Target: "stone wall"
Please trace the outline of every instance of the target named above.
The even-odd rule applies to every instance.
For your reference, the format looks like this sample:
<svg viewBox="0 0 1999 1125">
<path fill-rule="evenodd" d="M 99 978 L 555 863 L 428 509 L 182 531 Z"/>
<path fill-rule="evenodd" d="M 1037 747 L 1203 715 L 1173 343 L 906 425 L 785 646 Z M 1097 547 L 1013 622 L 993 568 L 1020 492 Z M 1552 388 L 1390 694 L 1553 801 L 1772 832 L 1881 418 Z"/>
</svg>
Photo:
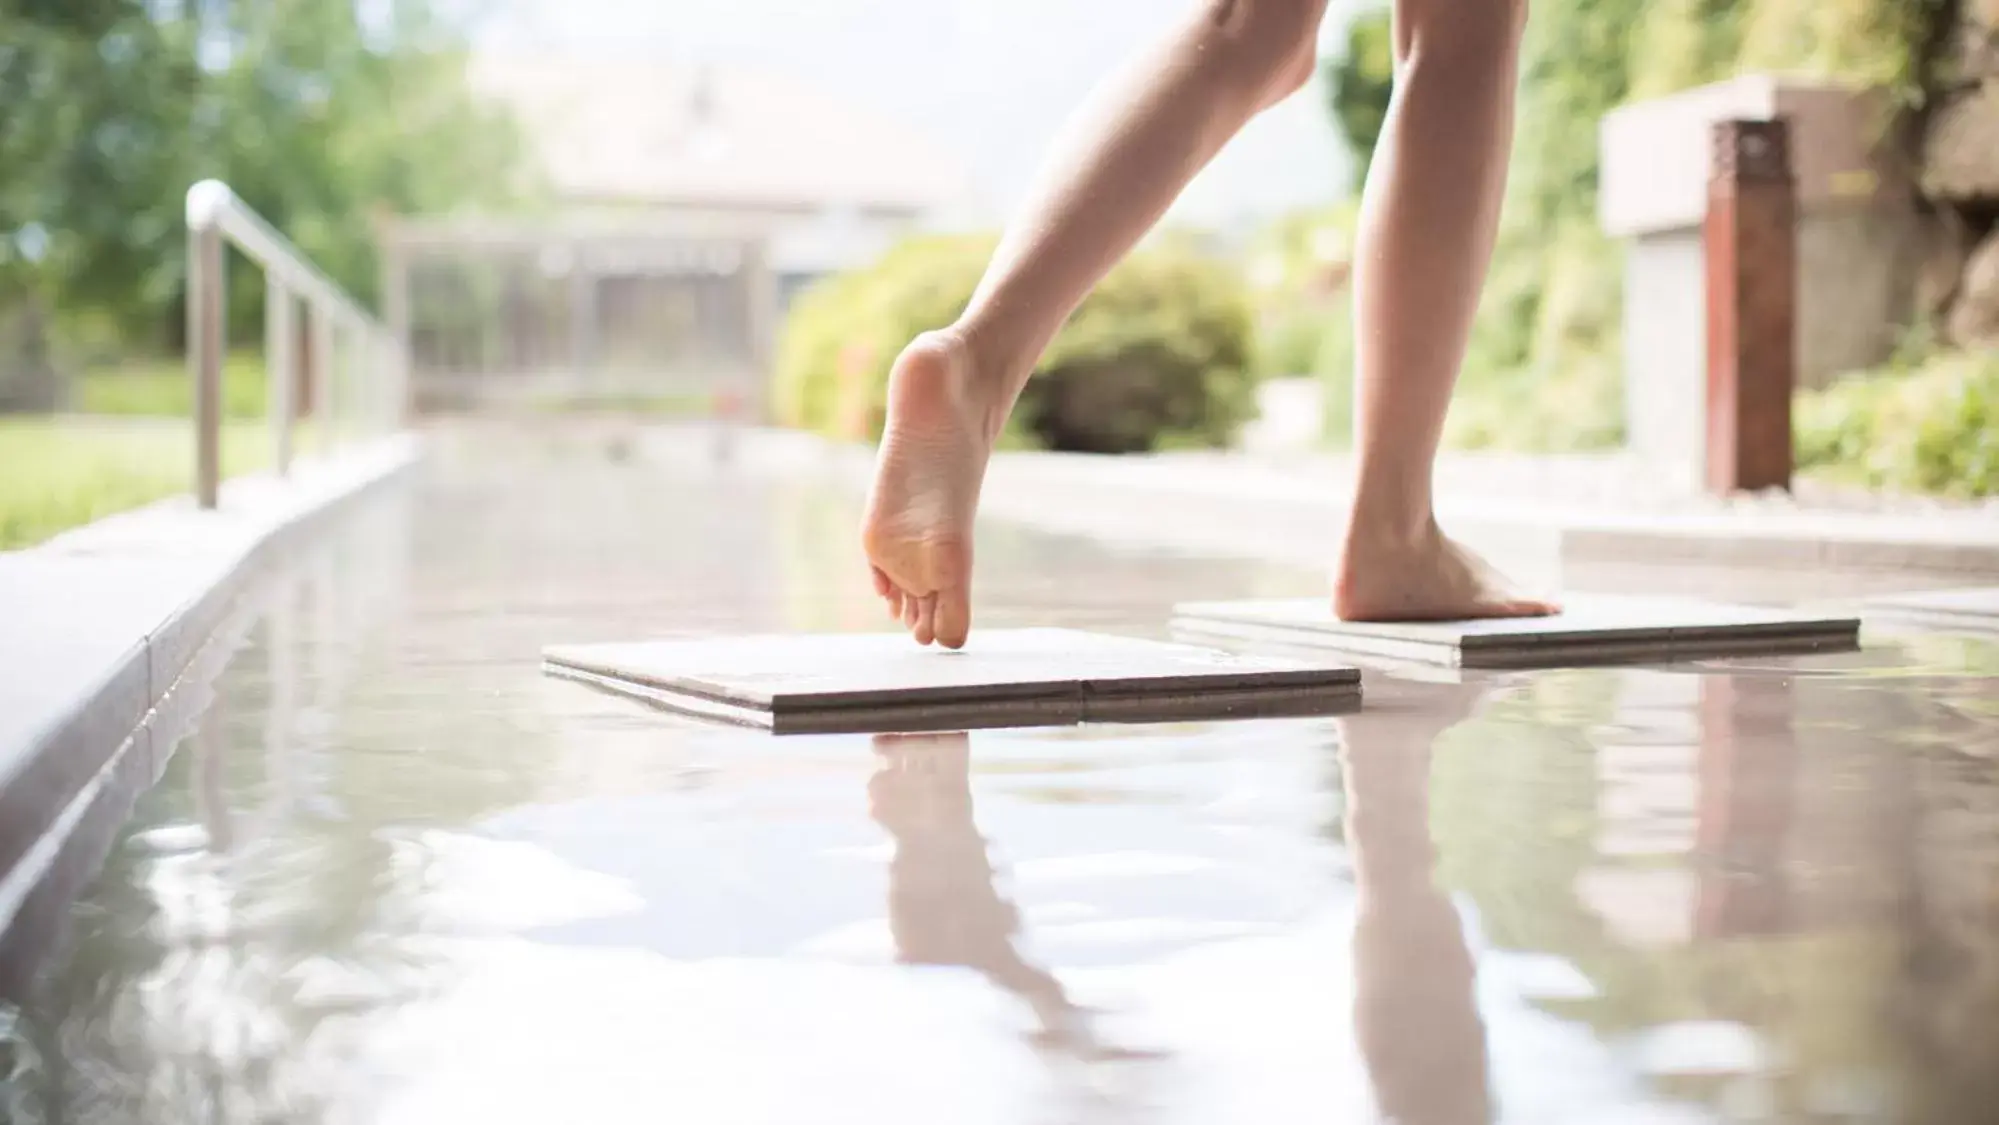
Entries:
<svg viewBox="0 0 1999 1125">
<path fill-rule="evenodd" d="M 1952 31 L 1937 81 L 1939 96 L 1924 126 L 1920 187 L 1937 216 L 1919 289 L 1923 310 L 1939 324 L 1948 343 L 1966 347 L 1999 347 L 1999 0 L 1961 0 L 1958 26 Z"/>
</svg>

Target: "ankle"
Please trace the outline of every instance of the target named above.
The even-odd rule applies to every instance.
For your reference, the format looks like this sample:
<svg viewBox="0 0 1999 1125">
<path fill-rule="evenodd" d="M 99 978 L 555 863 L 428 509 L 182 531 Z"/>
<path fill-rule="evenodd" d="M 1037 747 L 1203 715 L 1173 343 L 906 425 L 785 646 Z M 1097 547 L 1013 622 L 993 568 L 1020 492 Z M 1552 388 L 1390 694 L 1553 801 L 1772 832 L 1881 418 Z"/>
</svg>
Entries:
<svg viewBox="0 0 1999 1125">
<path fill-rule="evenodd" d="M 1357 493 L 1347 521 L 1347 539 L 1350 544 L 1358 540 L 1376 548 L 1415 549 L 1427 546 L 1442 534 L 1429 503 L 1389 503 L 1369 496 L 1362 490 Z"/>
<path fill-rule="evenodd" d="M 954 382 L 953 393 L 988 444 L 996 443 L 1005 425 L 1024 379 L 1014 377 L 1009 359 L 1002 349 L 994 347 L 989 337 L 962 320 L 931 333 L 954 357 L 950 367 Z"/>
</svg>

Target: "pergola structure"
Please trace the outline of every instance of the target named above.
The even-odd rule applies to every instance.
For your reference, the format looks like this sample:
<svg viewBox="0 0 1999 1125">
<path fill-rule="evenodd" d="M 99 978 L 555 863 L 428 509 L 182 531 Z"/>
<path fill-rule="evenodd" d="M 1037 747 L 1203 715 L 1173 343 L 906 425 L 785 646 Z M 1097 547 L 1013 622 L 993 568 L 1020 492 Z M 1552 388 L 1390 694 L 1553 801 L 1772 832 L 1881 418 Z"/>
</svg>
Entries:
<svg viewBox="0 0 1999 1125">
<path fill-rule="evenodd" d="M 864 265 L 904 235 L 964 204 L 969 183 L 951 159 L 899 125 L 776 74 L 727 67 L 666 65 L 656 60 L 475 54 L 468 75 L 477 93 L 506 109 L 522 128 L 533 168 L 528 193 L 543 205 L 518 217 L 391 220 L 379 226 L 385 319 L 409 347 L 411 392 L 419 407 L 435 409 L 544 402 L 625 404 L 733 397 L 754 409 L 787 296 L 818 278 Z"/>
<path fill-rule="evenodd" d="M 391 221 L 379 233 L 382 252 L 384 309 L 390 328 L 407 345 L 412 393 L 419 409 L 547 403 L 618 404 L 751 396 L 767 366 L 778 311 L 779 283 L 769 264 L 769 237 L 757 227 L 648 217 L 570 218 L 547 220 Z"/>
</svg>

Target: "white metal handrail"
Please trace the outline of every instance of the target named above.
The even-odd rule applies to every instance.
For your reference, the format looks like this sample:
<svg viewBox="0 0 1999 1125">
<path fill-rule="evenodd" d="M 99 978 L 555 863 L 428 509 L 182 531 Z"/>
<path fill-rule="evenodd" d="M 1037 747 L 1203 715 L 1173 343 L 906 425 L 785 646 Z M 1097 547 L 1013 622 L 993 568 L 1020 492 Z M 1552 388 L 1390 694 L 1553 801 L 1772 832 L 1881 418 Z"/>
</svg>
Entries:
<svg viewBox="0 0 1999 1125">
<path fill-rule="evenodd" d="M 362 429 L 390 430 L 401 426 L 405 415 L 407 366 L 400 340 L 221 182 L 207 179 L 190 187 L 186 198 L 189 256 L 187 287 L 187 355 L 195 396 L 196 498 L 205 510 L 216 507 L 220 483 L 221 371 L 227 340 L 225 329 L 226 287 L 224 243 L 232 244 L 263 271 L 266 283 L 266 347 L 274 469 L 281 475 L 289 470 L 298 411 L 294 393 L 298 380 L 295 303 L 304 302 L 311 359 L 306 368 L 313 411 L 322 439 L 329 447 L 338 441 L 343 396 Z"/>
</svg>

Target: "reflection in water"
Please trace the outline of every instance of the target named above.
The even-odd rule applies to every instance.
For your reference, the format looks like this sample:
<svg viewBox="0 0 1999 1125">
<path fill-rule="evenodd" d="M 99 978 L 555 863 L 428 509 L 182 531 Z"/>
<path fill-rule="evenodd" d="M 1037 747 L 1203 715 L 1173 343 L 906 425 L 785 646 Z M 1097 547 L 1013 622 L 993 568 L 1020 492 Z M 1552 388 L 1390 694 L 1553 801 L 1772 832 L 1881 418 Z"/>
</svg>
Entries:
<svg viewBox="0 0 1999 1125">
<path fill-rule="evenodd" d="M 181 681 L 173 695 L 194 712 L 164 776 L 133 814 L 142 827 L 107 856 L 88 907 L 72 915 L 64 972 L 46 981 L 36 1001 L 35 1053 L 46 1065 L 10 1086 L 7 1122 L 320 1121 L 345 1091 L 327 1079 L 351 1049 L 365 1013 L 421 994 L 437 982 L 438 964 L 397 920 L 411 917 L 409 885 L 399 885 L 392 842 L 367 829 L 340 831 L 306 813 L 311 790 L 336 747 L 334 722 L 355 672 L 357 644 L 399 609 L 408 509 L 386 495 L 348 517 L 349 533 L 332 537 L 327 549 L 268 574 L 237 610 L 256 620 L 225 674 L 210 682 Z"/>
<path fill-rule="evenodd" d="M 1432 742 L 1470 711 L 1478 689 L 1458 688 L 1450 699 L 1417 709 L 1388 702 L 1338 720 L 1343 743 L 1342 770 L 1347 802 L 1345 830 L 1355 877 L 1356 909 L 1353 944 L 1356 1039 L 1382 1116 L 1400 1125 L 1481 1125 L 1491 1119 L 1485 1030 L 1474 997 L 1475 971 L 1458 915 L 1435 880 L 1435 854 L 1430 833 L 1430 765 Z"/>
<path fill-rule="evenodd" d="M 71 937 L 22 1033 L 0 1021 L 0 1122 L 147 1123 L 618 1120 L 1064 1122 L 1344 1121 L 1379 1115 L 1412 1123 L 1980 1122 L 1999 1104 L 1999 740 L 1991 645 L 1666 668 L 1535 672 L 1498 691 L 1374 680 L 1335 757 L 1323 721 L 1090 727 L 980 735 L 976 818 L 965 735 L 877 741 L 857 740 L 690 734 L 633 704 L 554 688 L 534 664 L 549 639 L 849 625 L 838 556 L 801 520 L 797 557 L 784 569 L 760 491 L 717 470 L 673 484 L 652 468 L 519 461 L 505 455 L 438 463 L 409 528 L 369 529 L 290 577 L 214 692 L 206 723 L 173 762 L 70 917 Z M 1254 572 L 1019 535 L 992 553 L 993 621 L 1154 630 L 1175 597 L 1250 594 Z M 896 957 L 828 957 L 811 935 L 881 935 L 880 833 L 891 838 L 887 916 Z M 1107 1040 L 1160 1045 L 1162 1066 L 1103 1065 Z M 837 515 L 849 501 L 812 490 L 801 497 Z M 853 799 L 866 776 L 872 822 Z"/>
<path fill-rule="evenodd" d="M 1040 1045 L 1080 1056 L 1109 1058 L 1123 1053 L 1097 1042 L 1084 1012 L 1071 1002 L 1054 974 L 1023 959 L 1017 945 L 1021 917 L 1015 905 L 999 896 L 986 842 L 975 825 L 969 780 L 969 735 L 959 732 L 933 735 L 880 735 L 873 740 L 878 765 L 868 785 L 870 815 L 895 841 L 889 869 L 889 922 L 899 962 L 912 965 L 959 966 L 972 969 L 1027 1004 L 1038 1020 Z"/>
</svg>

